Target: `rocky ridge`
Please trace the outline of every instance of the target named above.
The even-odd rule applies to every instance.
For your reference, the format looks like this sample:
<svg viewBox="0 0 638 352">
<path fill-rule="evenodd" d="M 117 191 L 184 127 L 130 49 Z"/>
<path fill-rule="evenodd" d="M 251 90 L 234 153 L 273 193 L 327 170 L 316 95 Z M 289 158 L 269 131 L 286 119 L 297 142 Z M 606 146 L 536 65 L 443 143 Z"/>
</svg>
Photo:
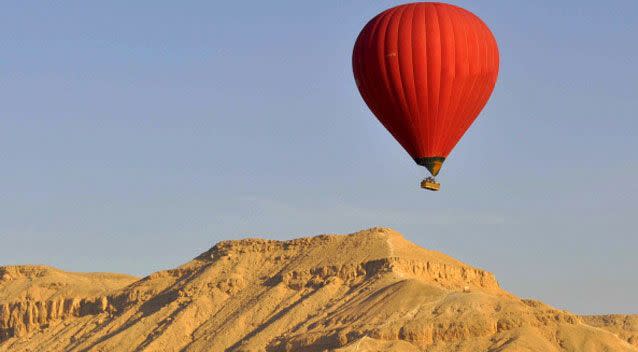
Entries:
<svg viewBox="0 0 638 352">
<path fill-rule="evenodd" d="M 637 316 L 580 317 L 533 300 L 522 300 L 501 289 L 492 273 L 469 266 L 441 253 L 416 246 L 391 229 L 374 228 L 349 235 L 325 235 L 286 241 L 251 239 L 221 242 L 191 261 L 175 269 L 157 272 L 139 280 L 125 275 L 68 273 L 42 266 L 0 267 L 0 351 L 342 351 L 638 351 Z"/>
</svg>

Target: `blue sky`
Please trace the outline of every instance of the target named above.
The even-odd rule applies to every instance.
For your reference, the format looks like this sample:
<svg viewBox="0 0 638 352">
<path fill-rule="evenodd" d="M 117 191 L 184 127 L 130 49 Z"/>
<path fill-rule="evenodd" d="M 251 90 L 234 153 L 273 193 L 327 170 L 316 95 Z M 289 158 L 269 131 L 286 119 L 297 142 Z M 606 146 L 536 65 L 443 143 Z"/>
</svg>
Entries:
<svg viewBox="0 0 638 352">
<path fill-rule="evenodd" d="M 351 48 L 360 29 L 374 15 L 400 1 L 357 1 L 186 2 L 151 1 L 94 3 L 75 1 L 56 3 L 4 1 L 0 11 L 0 264 L 44 263 L 68 270 L 125 272 L 141 275 L 183 263 L 221 240 L 257 236 L 280 239 L 323 233 L 346 233 L 378 225 L 396 228 L 413 242 L 494 272 L 503 287 L 522 297 L 532 297 L 579 313 L 638 312 L 638 235 L 638 119 L 638 44 L 638 1 L 456 1 L 479 16 L 492 28 L 501 50 L 501 73 L 491 101 L 446 162 L 440 177 L 442 193 L 421 192 L 417 185 L 424 173 L 371 115 L 355 88 L 350 66 Z"/>
</svg>

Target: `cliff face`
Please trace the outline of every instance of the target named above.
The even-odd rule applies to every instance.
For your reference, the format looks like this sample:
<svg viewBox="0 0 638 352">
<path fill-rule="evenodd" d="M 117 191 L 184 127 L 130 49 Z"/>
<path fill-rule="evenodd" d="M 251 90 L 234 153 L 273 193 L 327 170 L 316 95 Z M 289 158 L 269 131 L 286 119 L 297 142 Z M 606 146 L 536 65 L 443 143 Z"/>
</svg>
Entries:
<svg viewBox="0 0 638 352">
<path fill-rule="evenodd" d="M 102 274 L 68 274 L 46 267 L 26 273 L 36 267 L 6 267 L 2 269 L 12 279 L 0 281 L 0 351 L 343 351 L 636 351 L 637 327 L 620 318 L 579 317 L 532 300 L 522 300 L 501 289 L 491 273 L 464 264 L 443 254 L 418 247 L 390 229 L 376 228 L 349 235 L 326 235 L 287 241 L 252 239 L 222 242 L 179 268 L 158 272 L 139 280 L 130 277 Z M 16 279 L 21 271 L 23 280 Z"/>
<path fill-rule="evenodd" d="M 30 265 L 26 266 L 10 266 L 0 267 L 0 342 L 10 338 L 24 336 L 33 331 L 47 328 L 51 322 L 56 322 L 86 315 L 93 315 L 105 312 L 109 306 L 107 294 L 136 281 L 135 277 L 118 274 L 92 273 L 68 273 L 52 268 L 44 266 Z"/>
</svg>

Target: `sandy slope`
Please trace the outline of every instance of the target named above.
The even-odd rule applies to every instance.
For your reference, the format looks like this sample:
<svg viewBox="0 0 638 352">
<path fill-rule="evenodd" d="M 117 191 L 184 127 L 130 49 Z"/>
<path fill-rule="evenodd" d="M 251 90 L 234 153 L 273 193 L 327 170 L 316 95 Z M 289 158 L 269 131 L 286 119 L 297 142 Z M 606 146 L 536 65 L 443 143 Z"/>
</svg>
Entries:
<svg viewBox="0 0 638 352">
<path fill-rule="evenodd" d="M 531 300 L 522 300 L 501 289 L 491 273 L 471 267 L 443 254 L 418 247 L 390 229 L 376 228 L 349 235 L 326 235 L 283 242 L 255 239 L 222 242 L 193 260 L 176 269 L 158 272 L 139 280 L 127 276 L 106 274 L 72 274 L 45 267 L 0 267 L 0 351 L 338 351 L 342 352 L 391 351 L 638 351 L 637 316 L 580 317 Z"/>
</svg>

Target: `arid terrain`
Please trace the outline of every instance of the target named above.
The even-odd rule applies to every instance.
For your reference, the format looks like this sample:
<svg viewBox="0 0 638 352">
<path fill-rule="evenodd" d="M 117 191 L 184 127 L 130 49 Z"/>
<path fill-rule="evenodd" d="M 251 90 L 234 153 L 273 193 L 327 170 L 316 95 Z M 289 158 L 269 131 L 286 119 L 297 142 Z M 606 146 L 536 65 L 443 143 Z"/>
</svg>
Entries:
<svg viewBox="0 0 638 352">
<path fill-rule="evenodd" d="M 99 273 L 71 273 L 44 266 L 0 266 L 0 351 L 335 351 L 344 352 L 385 351 L 492 351 L 579 351 L 638 351 L 638 315 L 580 316 L 553 308 L 538 301 L 519 298 L 502 289 L 491 273 L 472 267 L 443 254 L 416 246 L 391 229 L 375 228 L 348 235 L 324 235 L 287 241 L 252 239 L 221 242 L 191 261 L 175 269 L 157 272 L 141 279 L 126 275 Z"/>
</svg>

